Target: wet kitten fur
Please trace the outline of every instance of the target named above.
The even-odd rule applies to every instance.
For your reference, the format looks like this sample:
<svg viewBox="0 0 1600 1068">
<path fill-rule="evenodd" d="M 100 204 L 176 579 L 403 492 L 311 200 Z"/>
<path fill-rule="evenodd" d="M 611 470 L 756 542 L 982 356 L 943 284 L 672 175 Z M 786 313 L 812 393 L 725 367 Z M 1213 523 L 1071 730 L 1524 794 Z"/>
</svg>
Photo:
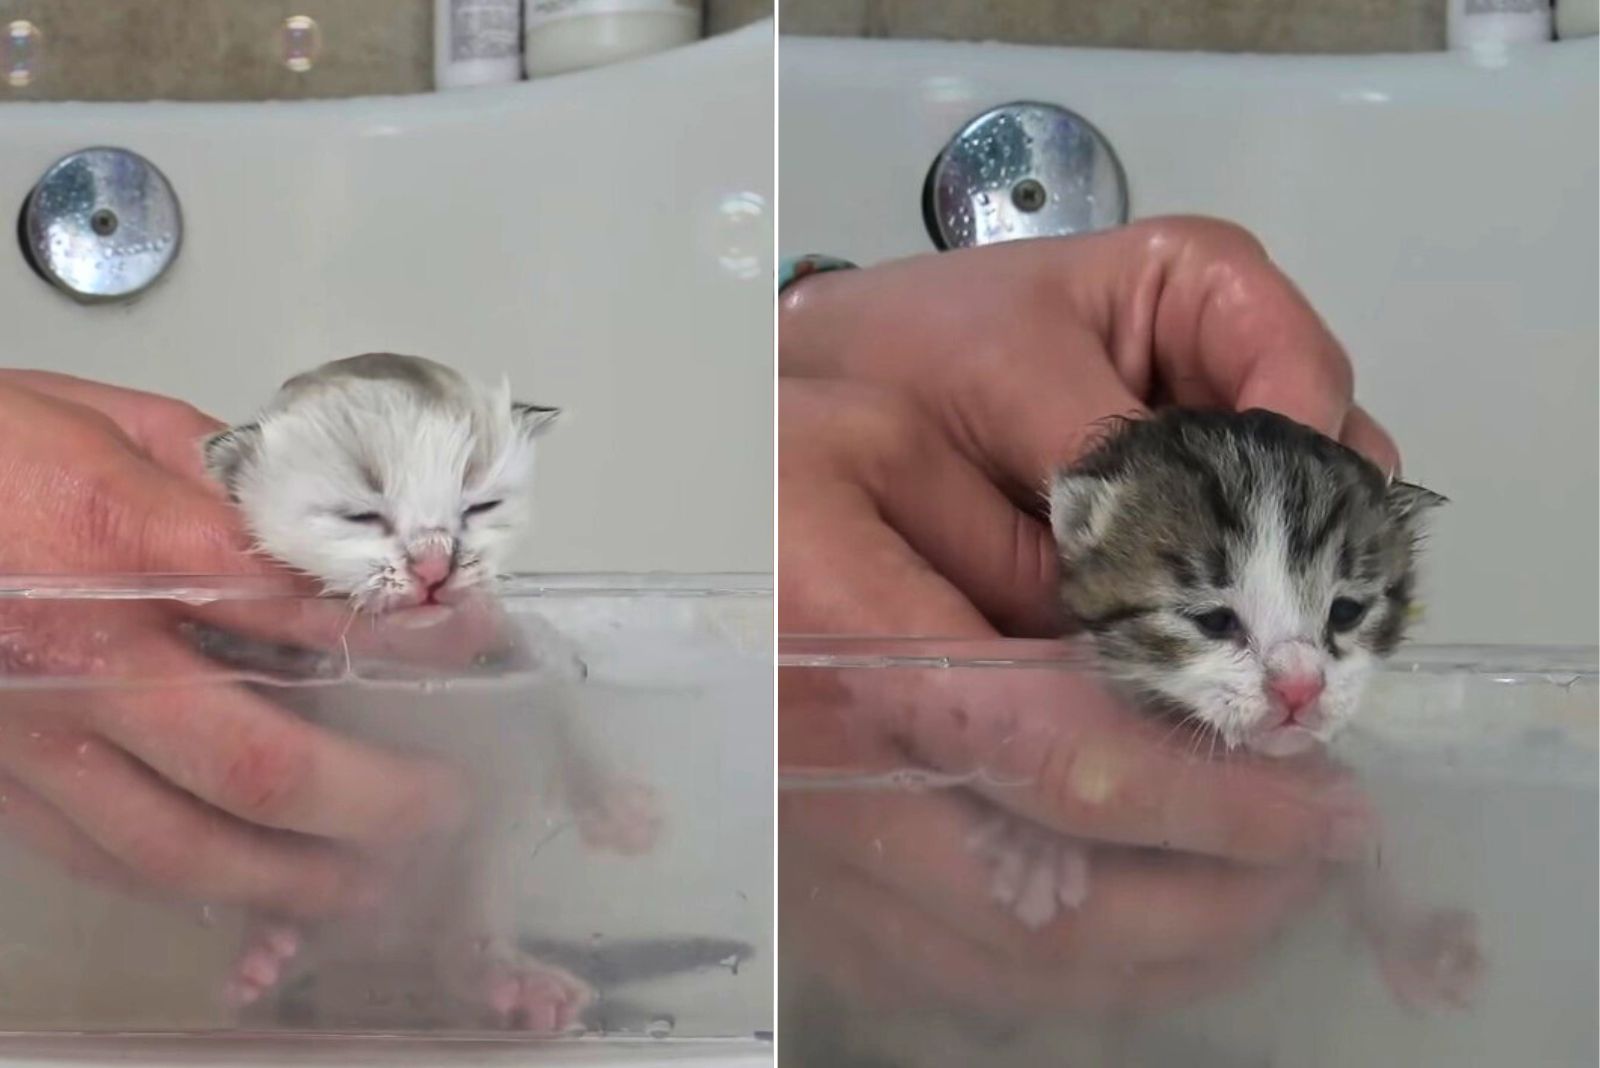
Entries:
<svg viewBox="0 0 1600 1068">
<path fill-rule="evenodd" d="M 432 847 L 398 883 L 392 899 L 375 915 L 307 929 L 269 917 L 253 917 L 226 993 L 237 1004 L 250 1005 L 287 978 L 316 984 L 316 1013 L 331 1026 L 412 1027 L 425 1016 L 442 1028 L 502 1026 L 543 1031 L 568 1028 L 593 1004 L 594 990 L 565 970 L 537 960 L 517 948 L 516 874 L 508 869 L 507 843 L 525 835 L 524 823 L 553 803 L 565 809 L 591 847 L 626 853 L 650 848 L 658 818 L 649 788 L 617 778 L 597 758 L 562 708 L 549 694 L 538 717 L 521 708 L 475 708 L 470 694 L 455 692 L 445 718 L 438 699 L 401 689 L 375 703 L 369 690 L 312 687 L 274 692 L 273 699 L 315 722 L 383 746 L 403 745 L 473 770 L 473 817 L 463 835 Z M 534 440 L 550 425 L 558 410 L 514 402 L 506 384 L 486 390 L 444 365 L 420 357 L 377 353 L 336 360 L 288 380 L 254 420 L 210 436 L 203 444 L 205 465 L 239 507 L 261 550 L 373 613 L 415 605 L 436 594 L 442 602 L 493 579 L 529 519 Z M 234 635 L 203 634 L 206 653 L 247 668 L 279 663 L 283 653 Z M 532 637 L 541 661 L 581 680 L 582 662 L 549 627 Z M 412 572 L 415 559 L 424 551 L 448 553 L 449 579 L 430 593 Z"/>
<path fill-rule="evenodd" d="M 1219 738 L 1224 748 L 1247 747 L 1268 756 L 1289 756 L 1328 741 L 1350 721 L 1371 671 L 1402 641 L 1411 614 L 1417 552 L 1426 514 L 1445 499 L 1423 488 L 1392 479 L 1359 454 L 1278 414 L 1257 410 L 1242 413 L 1168 409 L 1144 419 L 1116 421 L 1101 444 L 1048 483 L 1050 518 L 1061 561 L 1060 599 L 1074 626 L 1089 636 L 1106 676 L 1142 707 L 1171 715 Z M 1414 910 L 1400 903 L 1378 877 L 1359 871 L 1350 884 L 1352 912 L 1373 943 L 1391 988 L 1409 1005 L 1465 1005 L 1482 968 L 1469 915 L 1450 910 Z M 995 811 L 970 844 L 991 870 L 991 895 L 1029 928 L 1038 928 L 1088 899 L 1091 875 L 1089 846 Z M 1268 676 L 1289 672 L 1322 676 L 1325 688 L 1310 705 L 1307 726 L 1294 725 L 1268 694 Z"/>
<path fill-rule="evenodd" d="M 1353 713 L 1371 669 L 1402 640 L 1411 611 L 1416 551 L 1425 514 L 1444 499 L 1426 489 L 1391 479 L 1359 454 L 1278 414 L 1259 410 L 1235 413 L 1171 409 L 1117 426 L 1103 444 L 1049 484 L 1051 520 L 1062 563 L 1061 600 L 1069 615 L 1090 635 L 1107 673 L 1148 702 L 1189 715 L 1215 730 L 1229 749 L 1242 744 L 1276 756 L 1331 738 Z M 1325 681 L 1314 728 L 1276 728 L 1266 684 L 1269 673 L 1320 673 Z"/>
<path fill-rule="evenodd" d="M 529 517 L 534 443 L 559 411 L 511 400 L 508 383 L 491 390 L 469 381 L 448 366 L 414 356 L 372 353 L 334 361 L 289 379 L 253 421 L 214 434 L 204 442 L 205 465 L 238 505 L 262 551 L 321 582 L 326 591 L 350 596 L 365 607 L 383 608 L 419 603 L 428 596 L 407 563 L 425 552 L 448 553 L 454 568 L 442 592 L 447 595 L 493 578 Z"/>
</svg>

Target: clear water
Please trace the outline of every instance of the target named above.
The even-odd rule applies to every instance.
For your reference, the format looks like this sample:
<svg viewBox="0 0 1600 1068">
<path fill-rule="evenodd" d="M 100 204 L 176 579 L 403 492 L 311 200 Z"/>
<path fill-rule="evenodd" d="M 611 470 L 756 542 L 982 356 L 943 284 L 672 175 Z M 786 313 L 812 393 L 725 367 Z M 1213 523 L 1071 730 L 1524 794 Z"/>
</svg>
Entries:
<svg viewBox="0 0 1600 1068">
<path fill-rule="evenodd" d="M 483 1018 L 462 1017 L 425 974 L 439 909 L 416 911 L 419 899 L 459 914 L 491 898 L 508 911 L 521 949 L 592 981 L 600 1000 L 588 1017 L 589 1037 L 676 1039 L 748 1038 L 772 1032 L 772 641 L 770 584 L 766 580 L 651 577 L 519 582 L 508 590 L 485 654 L 462 658 L 455 626 L 379 632 L 360 622 L 343 639 L 309 651 L 235 640 L 241 628 L 273 632 L 306 619 L 307 605 L 242 583 L 127 581 L 15 583 L 0 605 L 0 1032 L 245 1031 L 517 1037 Z M 485 874 L 467 880 L 462 854 L 421 852 L 382 905 L 360 922 L 307 929 L 304 957 L 276 991 L 243 1010 L 220 998 L 248 916 L 236 905 L 147 887 L 136 896 L 69 872 L 22 825 L 31 812 L 17 778 L 39 747 L 57 746 L 67 791 L 94 779 L 72 771 L 77 734 L 93 717 L 198 715 L 240 689 L 360 743 L 435 760 L 469 785 L 466 827 L 485 842 L 470 858 Z M 584 843 L 561 785 L 587 769 L 605 772 L 580 780 L 641 785 L 659 830 L 650 848 L 632 855 Z M 147 635 L 177 633 L 209 656 L 174 662 L 147 652 Z"/>
<path fill-rule="evenodd" d="M 1093 1065 L 1097 1068 L 1294 1068 L 1592 1066 L 1597 1033 L 1597 698 L 1595 650 L 1411 649 L 1368 690 L 1360 720 L 1332 754 L 1378 813 L 1378 836 L 1343 869 L 1373 873 L 1414 909 L 1455 908 L 1473 916 L 1484 967 L 1469 1007 L 1413 1012 L 1397 1001 L 1332 888 L 1257 932 L 1245 904 L 1227 922 L 1195 919 L 1223 906 L 1200 884 L 1173 880 L 1184 860 L 1163 849 L 1097 844 L 1090 854 L 1089 896 L 1080 911 L 1033 935 L 998 909 L 965 842 L 972 793 L 1067 812 L 1066 798 L 1097 796 L 1124 814 L 1165 794 L 1188 799 L 1161 812 L 1168 828 L 1227 847 L 1230 823 L 1211 802 L 1242 781 L 1243 763 L 1221 760 L 1206 744 L 1133 719 L 1114 731 L 1136 742 L 1114 746 L 1088 668 L 1057 645 L 802 640 L 780 643 L 780 697 L 787 711 L 780 743 L 780 1058 L 801 1066 Z M 1118 777 L 1150 753 L 1164 753 L 1159 780 Z M 1292 795 L 1255 791 L 1256 815 L 1293 806 Z M 1091 916 L 1122 929 L 1099 940 L 1072 931 Z M 1136 870 L 1144 878 L 1096 881 L 1096 870 Z M 1162 967 L 1182 981 L 1163 991 L 1153 977 Z M 1309 763 L 1292 774 L 1323 775 L 1327 765 Z"/>
</svg>

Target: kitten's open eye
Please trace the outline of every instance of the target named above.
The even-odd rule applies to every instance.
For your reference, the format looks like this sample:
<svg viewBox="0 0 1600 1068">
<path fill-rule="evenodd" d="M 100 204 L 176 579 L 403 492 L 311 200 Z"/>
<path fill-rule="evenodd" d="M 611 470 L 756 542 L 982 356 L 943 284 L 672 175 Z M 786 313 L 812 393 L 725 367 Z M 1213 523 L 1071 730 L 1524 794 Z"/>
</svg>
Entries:
<svg viewBox="0 0 1600 1068">
<path fill-rule="evenodd" d="M 357 524 L 379 526 L 387 522 L 379 512 L 364 512 L 362 513 L 349 513 L 342 516 L 346 521 Z"/>
<path fill-rule="evenodd" d="M 1241 621 L 1230 608 L 1217 608 L 1191 617 L 1196 626 L 1208 637 L 1220 639 L 1234 637 L 1242 628 Z"/>
<path fill-rule="evenodd" d="M 463 516 L 469 518 L 473 516 L 486 513 L 498 507 L 503 502 L 500 500 L 490 500 L 470 506 L 464 510 Z"/>
<path fill-rule="evenodd" d="M 1330 608 L 1328 619 L 1330 626 L 1337 631 L 1346 631 L 1356 626 L 1366 616 L 1367 604 L 1349 598 L 1341 597 L 1335 599 Z"/>
</svg>

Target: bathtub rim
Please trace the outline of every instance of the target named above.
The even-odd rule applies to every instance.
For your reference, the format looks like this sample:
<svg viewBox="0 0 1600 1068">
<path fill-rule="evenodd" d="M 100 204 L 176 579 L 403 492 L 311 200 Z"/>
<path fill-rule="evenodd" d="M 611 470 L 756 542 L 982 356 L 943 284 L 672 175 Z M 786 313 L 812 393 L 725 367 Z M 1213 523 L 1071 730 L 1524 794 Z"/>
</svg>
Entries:
<svg viewBox="0 0 1600 1068">
<path fill-rule="evenodd" d="M 1330 53 L 1217 51 L 1197 49 L 1135 48 L 990 40 L 923 38 L 866 38 L 784 33 L 779 27 L 779 66 L 794 57 L 808 62 L 821 53 L 867 50 L 898 55 L 899 60 L 930 59 L 942 51 L 952 58 L 970 58 L 979 54 L 997 58 L 1006 53 L 1034 56 L 1055 52 L 1073 56 L 1096 55 L 1105 61 L 1160 62 L 1150 57 L 1169 57 L 1172 63 L 1208 64 L 1252 65 L 1265 75 L 1272 68 L 1305 68 L 1360 64 L 1378 68 L 1398 64 L 1428 63 L 1440 67 L 1464 67 L 1492 71 L 1530 65 L 1539 51 L 1550 47 L 1574 54 L 1586 50 L 1600 55 L 1600 37 L 1588 36 L 1502 46 L 1487 45 L 1472 49 Z"/>
<path fill-rule="evenodd" d="M 1093 655 L 1081 641 L 1054 639 L 944 639 L 932 637 L 887 637 L 778 634 L 777 661 L 778 669 L 895 669 L 1042 670 L 1087 671 L 1094 667 Z M 1377 674 L 1481 678 L 1503 683 L 1541 683 L 1563 686 L 1600 681 L 1600 647 L 1573 645 L 1407 644 L 1376 668 Z"/>
<path fill-rule="evenodd" d="M 774 1043 L 751 1037 L 660 1039 L 632 1036 L 599 1036 L 554 1040 L 538 1040 L 490 1034 L 456 1035 L 335 1032 L 267 1032 L 215 1030 L 175 1031 L 4 1031 L 0 1031 L 0 1066 L 49 1066 L 122 1064 L 155 1068 L 182 1064 L 260 1066 L 440 1065 L 458 1062 L 475 1066 L 537 1064 L 557 1068 L 566 1065 L 703 1064 L 729 1068 L 753 1068 L 774 1063 Z"/>
</svg>

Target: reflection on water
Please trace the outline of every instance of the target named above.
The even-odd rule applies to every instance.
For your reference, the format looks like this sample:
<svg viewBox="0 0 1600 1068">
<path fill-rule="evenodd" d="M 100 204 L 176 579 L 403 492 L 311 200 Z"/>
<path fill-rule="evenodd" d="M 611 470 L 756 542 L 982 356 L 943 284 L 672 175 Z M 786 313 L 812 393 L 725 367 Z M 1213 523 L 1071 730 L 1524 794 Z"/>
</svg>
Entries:
<svg viewBox="0 0 1600 1068">
<path fill-rule="evenodd" d="M 735 590 L 547 591 L 509 597 L 490 641 L 459 657 L 449 623 L 402 638 L 356 629 L 312 652 L 275 640 L 285 619 L 306 623 L 303 606 L 262 597 L 185 598 L 185 619 L 160 633 L 179 633 L 205 660 L 166 662 L 125 651 L 147 638 L 157 605 L 138 597 L 0 601 L 0 634 L 12 637 L 0 690 L 0 850 L 0 1031 L 244 1029 L 380 1033 L 529 1034 L 548 977 L 563 976 L 593 992 L 580 1017 L 586 1031 L 654 1038 L 741 1037 L 771 1032 L 771 715 L 770 593 L 760 586 Z M 132 739 L 126 727 L 218 714 L 241 690 L 347 740 L 448 768 L 460 811 L 414 810 L 362 848 L 363 871 L 381 880 L 381 896 L 332 919 L 306 919 L 138 886 L 112 886 L 40 833 L 38 793 L 19 786 L 16 769 L 63 738 L 88 737 L 59 748 L 63 789 L 91 796 L 109 738 Z M 169 795 L 185 772 L 156 759 L 161 775 L 138 768 L 144 785 Z M 148 854 L 180 859 L 205 845 L 166 838 Z M 277 967 L 256 998 L 239 997 L 240 972 L 251 982 Z M 337 822 L 333 814 L 278 813 L 285 820 Z M 66 793 L 55 811 L 79 815 Z M 387 834 L 404 846 L 372 845 Z"/>
<path fill-rule="evenodd" d="M 1111 708 L 1087 666 L 1056 647 L 816 640 L 780 649 L 780 1057 L 806 1068 L 1091 1065 L 1097 1068 L 1335 1068 L 1592 1064 L 1597 1038 L 1597 692 L 1594 650 L 1418 649 L 1371 685 L 1359 721 L 1327 757 L 1277 765 L 1263 778 L 1253 758 L 1223 758 L 1197 739 Z M 1027 821 L 1010 874 L 986 866 L 985 822 L 999 809 L 1069 826 L 1087 859 L 1087 879 Z M 1055 917 L 1031 930 L 1009 906 L 1032 892 L 1051 895 Z"/>
</svg>

